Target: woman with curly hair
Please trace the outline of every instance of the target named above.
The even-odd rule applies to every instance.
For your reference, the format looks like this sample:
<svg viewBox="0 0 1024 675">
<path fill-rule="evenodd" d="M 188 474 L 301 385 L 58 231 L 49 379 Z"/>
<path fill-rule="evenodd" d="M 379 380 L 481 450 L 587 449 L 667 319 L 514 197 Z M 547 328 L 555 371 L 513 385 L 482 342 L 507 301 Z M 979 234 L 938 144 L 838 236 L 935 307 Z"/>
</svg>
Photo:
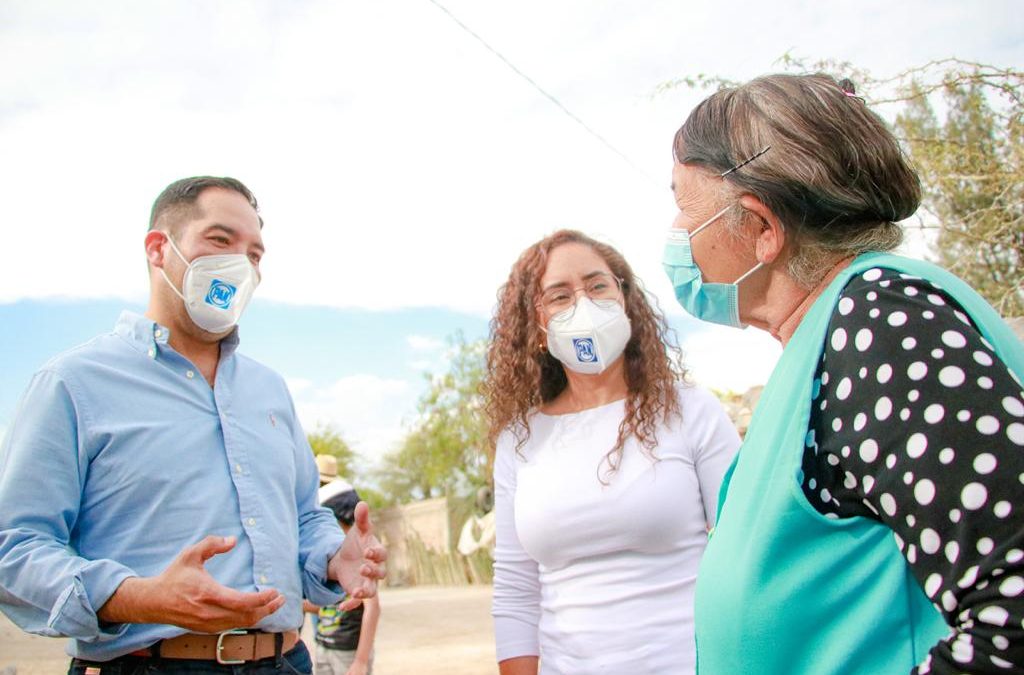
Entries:
<svg viewBox="0 0 1024 675">
<path fill-rule="evenodd" d="M 719 402 L 707 391 L 684 383 L 678 348 L 666 343 L 667 328 L 618 250 L 575 231 L 561 230 L 531 246 L 519 257 L 499 295 L 499 304 L 492 325 L 485 390 L 495 464 L 497 532 L 493 611 L 501 675 L 538 674 L 568 673 L 627 672 L 632 674 L 693 672 L 695 659 L 692 602 L 696 571 L 715 512 L 721 479 L 740 442 Z"/>
</svg>

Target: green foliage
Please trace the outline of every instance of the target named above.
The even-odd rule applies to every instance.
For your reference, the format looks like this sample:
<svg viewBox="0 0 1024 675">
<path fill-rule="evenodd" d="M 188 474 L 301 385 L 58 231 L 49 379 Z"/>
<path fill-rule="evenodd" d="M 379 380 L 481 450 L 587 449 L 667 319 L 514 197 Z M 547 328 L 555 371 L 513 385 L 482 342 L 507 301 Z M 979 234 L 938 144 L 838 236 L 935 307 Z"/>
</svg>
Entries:
<svg viewBox="0 0 1024 675">
<path fill-rule="evenodd" d="M 356 454 L 338 432 L 330 426 L 317 427 L 314 432 L 307 434 L 307 439 L 312 449 L 314 455 L 326 454 L 332 455 L 337 459 L 338 467 L 338 475 L 352 482 L 356 482 Z"/>
<path fill-rule="evenodd" d="M 958 63 L 945 71 L 937 84 L 915 75 L 901 90 L 906 103 L 895 123 L 925 185 L 924 206 L 940 224 L 935 250 L 938 261 L 962 277 L 1005 316 L 1024 316 L 1024 103 L 1024 73 L 997 71 L 985 65 Z M 941 95 L 946 111 L 944 119 L 938 118 L 928 94 L 933 92 Z"/>
<path fill-rule="evenodd" d="M 443 463 L 433 447 L 427 434 L 422 429 L 414 429 L 407 434 L 399 448 L 384 455 L 378 481 L 389 503 L 404 503 L 439 496 L 444 493 L 443 485 Z"/>
<path fill-rule="evenodd" d="M 693 90 L 707 90 L 712 89 L 716 91 L 738 85 L 738 81 L 719 76 L 707 75 L 703 73 L 699 73 L 695 75 L 676 78 L 660 84 L 655 88 L 654 96 L 658 96 L 679 88 L 685 88 Z"/>
<path fill-rule="evenodd" d="M 338 475 L 351 483 L 356 489 L 361 499 L 367 503 L 373 513 L 389 505 L 389 500 L 379 491 L 370 487 L 358 467 L 359 457 L 343 438 L 340 433 L 330 426 L 319 427 L 313 432 L 307 435 L 307 439 L 313 451 L 314 456 L 321 454 L 333 455 L 338 461 Z"/>
<path fill-rule="evenodd" d="M 451 359 L 447 372 L 438 376 L 431 376 L 429 388 L 420 399 L 417 418 L 399 448 L 385 455 L 378 480 L 383 491 L 393 502 L 403 502 L 464 492 L 487 482 L 491 472 L 486 451 L 486 421 L 483 414 L 483 400 L 479 390 L 485 371 L 485 341 L 467 343 L 460 333 L 449 340 Z"/>
<path fill-rule="evenodd" d="M 371 514 L 375 514 L 390 504 L 389 500 L 385 496 L 382 492 L 366 486 L 367 485 L 357 485 L 355 486 L 360 498 L 368 504 Z"/>
</svg>

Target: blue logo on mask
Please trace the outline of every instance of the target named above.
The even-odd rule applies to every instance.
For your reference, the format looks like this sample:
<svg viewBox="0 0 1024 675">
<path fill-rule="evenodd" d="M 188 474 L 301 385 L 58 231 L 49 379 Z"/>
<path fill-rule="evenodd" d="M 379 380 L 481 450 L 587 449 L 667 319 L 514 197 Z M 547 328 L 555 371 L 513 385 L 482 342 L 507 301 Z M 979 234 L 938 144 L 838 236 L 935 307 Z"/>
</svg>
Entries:
<svg viewBox="0 0 1024 675">
<path fill-rule="evenodd" d="M 578 361 L 585 363 L 597 362 L 597 357 L 592 338 L 573 338 L 573 344 Z"/>
<path fill-rule="evenodd" d="M 220 280 L 214 279 L 205 298 L 206 303 L 218 308 L 228 310 L 237 291 L 236 287 Z"/>
</svg>

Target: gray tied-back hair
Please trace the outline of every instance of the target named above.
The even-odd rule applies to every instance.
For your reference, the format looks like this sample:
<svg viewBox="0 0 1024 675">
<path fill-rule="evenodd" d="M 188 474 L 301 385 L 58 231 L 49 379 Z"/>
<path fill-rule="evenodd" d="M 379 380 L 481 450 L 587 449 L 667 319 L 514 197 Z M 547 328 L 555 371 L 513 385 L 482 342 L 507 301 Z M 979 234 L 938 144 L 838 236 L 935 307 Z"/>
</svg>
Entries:
<svg viewBox="0 0 1024 675">
<path fill-rule="evenodd" d="M 921 199 L 920 181 L 884 121 L 855 96 L 852 84 L 823 74 L 801 75 L 777 74 L 760 77 L 742 85 L 718 91 L 697 106 L 676 134 L 674 156 L 679 163 L 700 166 L 721 175 L 737 194 L 751 194 L 762 200 L 779 217 L 795 246 L 788 270 L 801 285 L 814 287 L 838 258 L 874 250 L 890 250 L 901 244 L 903 233 L 897 222 L 914 214 Z M 749 163 L 743 163 L 770 146 L 770 150 Z"/>
</svg>

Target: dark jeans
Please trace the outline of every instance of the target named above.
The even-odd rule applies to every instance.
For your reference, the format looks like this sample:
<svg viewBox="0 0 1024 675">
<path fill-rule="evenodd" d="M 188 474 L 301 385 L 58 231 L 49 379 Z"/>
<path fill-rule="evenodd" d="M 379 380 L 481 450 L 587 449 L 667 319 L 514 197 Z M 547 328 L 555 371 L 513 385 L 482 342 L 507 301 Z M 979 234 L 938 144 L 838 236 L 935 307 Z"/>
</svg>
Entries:
<svg viewBox="0 0 1024 675">
<path fill-rule="evenodd" d="M 86 669 L 90 667 L 100 669 L 100 675 L 291 675 L 312 675 L 312 664 L 309 652 L 303 642 L 299 641 L 293 649 L 281 656 L 279 661 L 273 657 L 236 665 L 221 665 L 215 661 L 125 656 L 106 662 L 89 662 L 74 658 L 68 671 L 68 675 L 85 675 Z"/>
</svg>

